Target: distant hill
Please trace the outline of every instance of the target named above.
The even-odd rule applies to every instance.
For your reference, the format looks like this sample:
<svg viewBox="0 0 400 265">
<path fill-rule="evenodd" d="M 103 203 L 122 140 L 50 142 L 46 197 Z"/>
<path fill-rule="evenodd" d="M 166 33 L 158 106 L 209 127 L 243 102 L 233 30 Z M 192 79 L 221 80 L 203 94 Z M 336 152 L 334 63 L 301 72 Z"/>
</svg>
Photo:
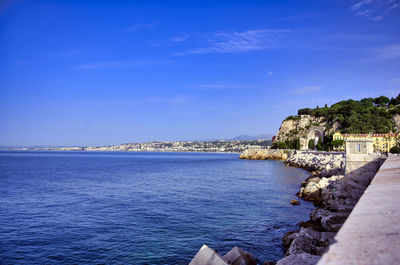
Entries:
<svg viewBox="0 0 400 265">
<path fill-rule="evenodd" d="M 247 135 L 243 134 L 245 135 L 240 135 L 226 140 L 233 141 L 242 141 L 257 140 L 262 139 L 271 140 L 273 135 L 274 134 L 264 134 L 256 136 L 248 135 Z"/>
</svg>

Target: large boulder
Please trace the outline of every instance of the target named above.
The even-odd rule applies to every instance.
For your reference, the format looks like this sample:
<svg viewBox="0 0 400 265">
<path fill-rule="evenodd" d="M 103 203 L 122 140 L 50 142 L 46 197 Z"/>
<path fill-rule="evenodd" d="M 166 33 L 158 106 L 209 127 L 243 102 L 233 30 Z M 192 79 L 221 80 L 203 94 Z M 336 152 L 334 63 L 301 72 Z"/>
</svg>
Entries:
<svg viewBox="0 0 400 265">
<path fill-rule="evenodd" d="M 302 253 L 298 254 L 290 255 L 280 260 L 275 264 L 277 265 L 313 265 L 317 264 L 321 256 L 313 255 L 306 253 Z"/>
<path fill-rule="evenodd" d="M 311 229 L 305 228 L 301 228 L 299 232 L 295 234 L 291 244 L 286 253 L 286 255 L 291 255 L 295 254 L 306 253 L 315 254 L 316 252 L 316 246 L 317 246 L 321 236 L 319 232 Z"/>
<path fill-rule="evenodd" d="M 310 215 L 310 219 L 314 222 L 315 222 L 321 225 L 324 230 L 330 232 L 337 232 L 344 222 L 348 216 L 350 212 L 334 212 L 321 208 L 317 208 L 312 211 Z"/>
<path fill-rule="evenodd" d="M 292 231 L 285 233 L 285 234 L 282 239 L 283 245 L 286 249 L 289 248 L 289 247 L 296 235 L 300 230 L 295 230 L 297 231 Z"/>
<path fill-rule="evenodd" d="M 310 181 L 306 186 L 301 188 L 300 192 L 300 196 L 306 200 L 315 200 L 320 198 L 320 187 L 318 183 L 313 181 Z"/>
</svg>

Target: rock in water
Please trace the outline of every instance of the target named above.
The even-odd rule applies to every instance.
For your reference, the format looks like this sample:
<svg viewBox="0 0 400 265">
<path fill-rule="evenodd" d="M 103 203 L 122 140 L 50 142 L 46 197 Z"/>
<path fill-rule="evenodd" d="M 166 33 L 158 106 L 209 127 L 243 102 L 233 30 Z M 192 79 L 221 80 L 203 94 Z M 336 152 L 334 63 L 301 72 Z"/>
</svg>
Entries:
<svg viewBox="0 0 400 265">
<path fill-rule="evenodd" d="M 292 199 L 290 203 L 293 205 L 300 205 L 300 202 L 298 200 L 294 199 L 293 200 Z"/>
</svg>

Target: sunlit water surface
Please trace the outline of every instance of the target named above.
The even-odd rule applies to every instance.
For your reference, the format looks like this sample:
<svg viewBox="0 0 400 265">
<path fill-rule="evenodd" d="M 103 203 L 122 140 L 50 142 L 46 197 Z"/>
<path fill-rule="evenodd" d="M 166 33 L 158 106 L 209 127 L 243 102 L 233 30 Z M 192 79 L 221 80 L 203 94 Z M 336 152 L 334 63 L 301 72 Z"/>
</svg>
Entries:
<svg viewBox="0 0 400 265">
<path fill-rule="evenodd" d="M 295 228 L 298 222 L 306 219 L 313 206 L 305 201 L 299 206 L 293 206 L 289 203 L 308 173 L 300 169 L 288 167 L 278 161 L 251 161 L 238 159 L 238 154 L 112 152 L 13 152 L 1 151 L 0 156 L 0 264 L 86 263 L 95 264 L 101 263 L 146 264 L 187 264 L 204 243 L 224 254 L 236 245 L 256 255 L 259 262 L 278 259 L 284 254 L 281 248 L 281 238 L 285 232 Z"/>
</svg>

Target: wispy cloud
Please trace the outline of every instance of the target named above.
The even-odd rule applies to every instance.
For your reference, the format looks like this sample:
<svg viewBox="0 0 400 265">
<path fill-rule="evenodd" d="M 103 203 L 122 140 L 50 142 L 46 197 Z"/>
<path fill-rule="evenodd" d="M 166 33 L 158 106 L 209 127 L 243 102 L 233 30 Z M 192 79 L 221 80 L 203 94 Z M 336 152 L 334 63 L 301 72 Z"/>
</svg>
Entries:
<svg viewBox="0 0 400 265">
<path fill-rule="evenodd" d="M 373 49 L 372 48 L 373 54 L 373 60 L 389 60 L 400 59 L 400 44 L 393 44 L 395 45 L 384 46 Z"/>
<path fill-rule="evenodd" d="M 211 83 L 209 84 L 205 84 L 193 85 L 188 87 L 189 89 L 202 90 L 220 90 L 239 89 L 247 89 L 252 87 L 248 85 L 237 84 L 233 84 L 215 83 Z"/>
<path fill-rule="evenodd" d="M 384 82 L 383 82 L 380 93 L 383 95 L 395 97 L 400 94 L 400 78 L 394 78 Z"/>
<path fill-rule="evenodd" d="M 154 30 L 156 27 L 156 23 L 138 23 L 131 26 L 118 30 L 118 32 L 133 32 L 141 30 Z"/>
<path fill-rule="evenodd" d="M 194 98 L 194 96 L 190 94 L 186 94 L 182 95 L 178 95 L 169 100 L 170 103 L 173 104 L 177 105 L 180 104 L 185 104 L 191 102 Z"/>
<path fill-rule="evenodd" d="M 181 34 L 165 40 L 163 40 L 159 42 L 153 44 L 153 45 L 158 46 L 166 44 L 168 45 L 176 43 L 178 43 L 186 41 L 190 38 L 190 35 L 185 33 L 186 34 Z"/>
<path fill-rule="evenodd" d="M 78 65 L 78 68 L 91 70 L 102 69 L 120 69 L 135 68 L 139 68 L 149 66 L 162 64 L 167 63 L 171 63 L 173 62 L 169 60 L 161 61 L 142 60 L 139 60 L 135 61 L 109 61 L 95 62 L 91 62 L 85 63 Z"/>
<path fill-rule="evenodd" d="M 305 86 L 297 88 L 296 88 L 289 91 L 291 95 L 302 95 L 315 93 L 321 91 L 321 89 L 324 87 L 320 86 Z"/>
<path fill-rule="evenodd" d="M 388 83 L 392 86 L 396 86 L 400 87 L 400 78 L 395 78 L 388 81 Z"/>
<path fill-rule="evenodd" d="M 173 42 L 182 42 L 187 40 L 187 38 L 188 40 L 190 36 L 187 34 L 183 34 L 185 35 L 176 36 L 166 41 Z"/>
<path fill-rule="evenodd" d="M 358 16 L 363 17 L 367 19 L 375 21 L 379 21 L 383 19 L 387 13 L 391 11 L 400 7 L 400 0 L 363 0 L 359 1 L 350 7 L 351 11 Z"/>
<path fill-rule="evenodd" d="M 217 53 L 230 53 L 245 52 L 268 49 L 273 47 L 277 40 L 290 33 L 290 29 L 256 29 L 254 30 L 249 30 L 241 32 L 218 32 L 210 35 L 206 37 L 207 46 L 200 48 L 193 49 L 188 52 L 194 54 Z"/>
</svg>

